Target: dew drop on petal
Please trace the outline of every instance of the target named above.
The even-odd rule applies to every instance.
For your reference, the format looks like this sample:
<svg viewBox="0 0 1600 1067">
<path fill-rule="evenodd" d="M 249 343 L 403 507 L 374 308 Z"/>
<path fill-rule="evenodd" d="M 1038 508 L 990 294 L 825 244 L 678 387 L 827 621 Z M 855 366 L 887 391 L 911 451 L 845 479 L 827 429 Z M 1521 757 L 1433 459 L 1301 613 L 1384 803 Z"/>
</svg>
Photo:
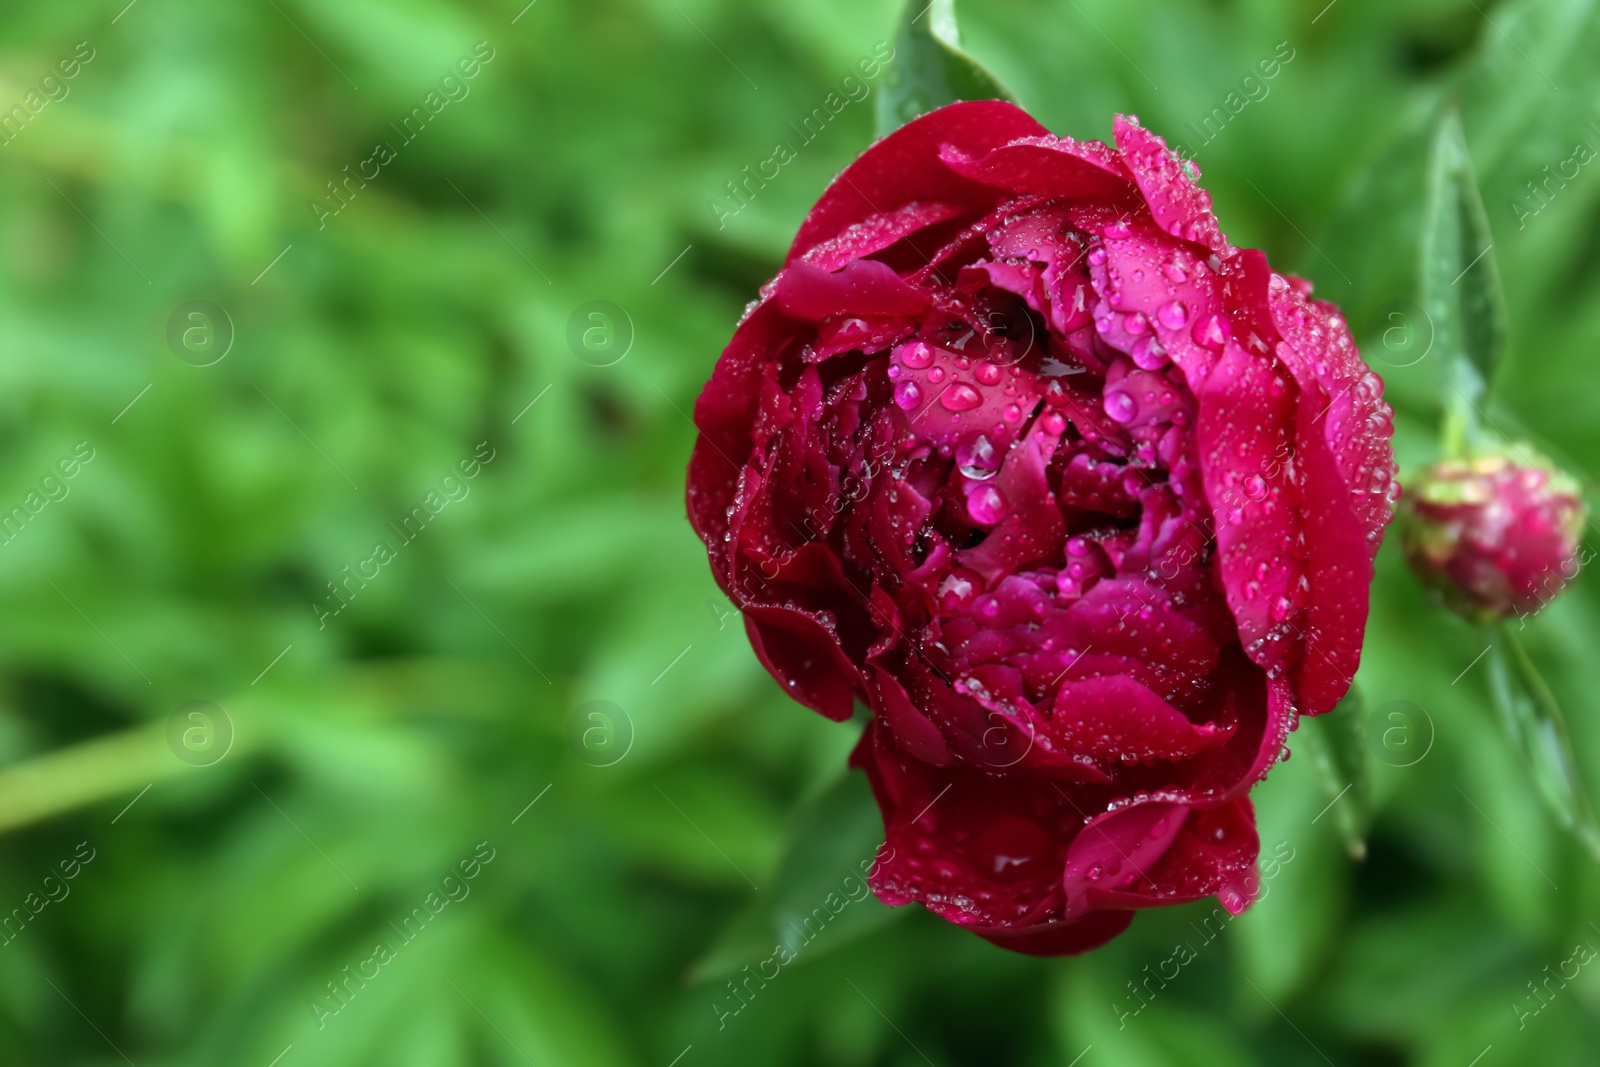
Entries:
<svg viewBox="0 0 1600 1067">
<path fill-rule="evenodd" d="M 997 523 L 1005 512 L 1005 499 L 993 485 L 984 485 L 975 490 L 968 496 L 967 503 L 968 514 L 975 523 L 987 526 Z"/>
<path fill-rule="evenodd" d="M 1020 816 L 1009 815 L 1001 817 L 978 833 L 972 843 L 969 854 L 974 864 L 983 875 L 996 881 L 1006 882 L 1028 877 L 1048 863 L 1052 849 L 1051 835 L 1036 822 Z"/>
<path fill-rule="evenodd" d="M 1130 354 L 1135 364 L 1142 369 L 1153 371 L 1158 370 L 1168 365 L 1170 360 L 1165 349 L 1153 334 L 1141 337 L 1133 344 Z"/>
<path fill-rule="evenodd" d="M 1189 317 L 1188 309 L 1182 301 L 1174 300 L 1163 305 L 1157 312 L 1158 321 L 1164 326 L 1170 329 L 1180 329 L 1187 324 Z"/>
<path fill-rule="evenodd" d="M 940 399 L 941 405 L 948 410 L 955 412 L 966 411 L 978 407 L 982 402 L 982 396 L 973 386 L 959 382 L 952 385 L 941 394 Z"/>
<path fill-rule="evenodd" d="M 1125 423 L 1133 419 L 1137 413 L 1138 406 L 1133 397 L 1123 392 L 1112 392 L 1106 394 L 1103 401 L 1103 406 L 1107 415 L 1119 423 Z"/>
</svg>

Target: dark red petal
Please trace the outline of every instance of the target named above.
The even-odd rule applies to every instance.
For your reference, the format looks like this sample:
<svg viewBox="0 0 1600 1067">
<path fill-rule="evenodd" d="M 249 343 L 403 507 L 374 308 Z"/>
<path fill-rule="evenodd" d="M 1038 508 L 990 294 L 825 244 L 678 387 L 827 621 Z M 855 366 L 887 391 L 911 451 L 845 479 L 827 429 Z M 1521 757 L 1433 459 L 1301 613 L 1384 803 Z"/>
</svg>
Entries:
<svg viewBox="0 0 1600 1067">
<path fill-rule="evenodd" d="M 905 282 L 889 266 L 873 260 L 858 259 L 850 261 L 841 271 L 831 273 L 804 262 L 792 263 L 779 277 L 776 292 L 778 305 L 789 317 L 814 322 L 833 316 L 907 316 L 926 310 L 933 303 L 928 293 Z"/>
<path fill-rule="evenodd" d="M 873 707 L 895 739 L 900 748 L 923 762 L 936 766 L 946 766 L 954 762 L 949 749 L 938 727 L 913 705 L 903 686 L 885 670 L 875 667 L 872 671 L 875 688 Z"/>
<path fill-rule="evenodd" d="M 1306 649 L 1296 680 L 1303 714 L 1328 712 L 1348 689 L 1358 667 L 1368 609 L 1374 558 L 1393 513 L 1394 459 L 1390 445 L 1392 413 L 1382 399 L 1382 382 L 1362 361 L 1342 318 L 1289 285 L 1272 282 L 1269 273 L 1264 295 L 1282 340 L 1275 351 L 1296 377 L 1304 394 L 1297 418 L 1297 444 L 1304 483 L 1307 589 L 1303 633 Z M 1253 279 L 1265 273 L 1264 257 L 1252 270 Z"/>
<path fill-rule="evenodd" d="M 852 763 L 865 769 L 883 814 L 887 846 L 868 879 L 875 893 L 890 906 L 917 901 L 952 922 L 979 928 L 1025 927 L 1058 918 L 1061 896 L 1060 873 L 1067 842 L 1082 822 L 1051 784 L 1034 776 L 993 776 L 963 767 L 933 768 L 903 753 L 875 718 L 867 728 L 852 757 Z"/>
<path fill-rule="evenodd" d="M 1184 759 L 1223 744 L 1231 734 L 1231 728 L 1209 723 L 1195 724 L 1147 687 L 1126 676 L 1109 676 L 1062 682 L 1057 693 L 1053 716 L 1040 728 L 1053 747 L 1094 757 L 1104 764 Z"/>
<path fill-rule="evenodd" d="M 861 687 L 859 675 L 842 651 L 834 634 L 813 615 L 789 608 L 753 606 L 744 609 L 747 633 L 758 658 L 789 695 L 804 705 L 835 721 L 844 721 L 852 716 L 855 696 Z"/>
<path fill-rule="evenodd" d="M 1133 910 L 1108 910 L 1092 912 L 1074 922 L 1054 922 L 1016 929 L 991 929 L 972 927 L 972 931 L 997 946 L 1028 955 L 1049 957 L 1080 954 L 1105 944 L 1127 929 L 1134 917 Z"/>
<path fill-rule="evenodd" d="M 1222 807 L 1208 810 L 1192 809 L 1177 835 L 1158 860 L 1145 869 L 1145 874 L 1118 888 L 1097 883 L 1087 891 L 1091 901 L 1100 908 L 1138 908 L 1186 903 L 1216 894 L 1230 914 L 1240 914 L 1259 893 L 1259 878 L 1255 865 L 1260 849 L 1250 799 L 1242 797 Z"/>
<path fill-rule="evenodd" d="M 818 245 L 875 216 L 889 215 L 917 202 L 966 205 L 971 213 L 982 214 L 991 210 L 999 195 L 996 191 L 955 173 L 939 161 L 939 150 L 947 144 L 969 153 L 983 153 L 1018 138 L 1046 136 L 1049 132 L 1017 106 L 999 101 L 979 101 L 951 104 L 915 119 L 873 145 L 833 182 L 803 222 L 785 261 L 791 263 Z"/>
<path fill-rule="evenodd" d="M 1150 881 L 1148 872 L 1165 853 L 1180 832 L 1190 812 L 1188 805 L 1150 801 L 1095 816 L 1084 826 L 1068 850 L 1063 879 L 1066 919 L 1080 918 L 1095 906 L 1092 894 L 1121 889 L 1141 880 Z"/>
<path fill-rule="evenodd" d="M 1048 136 L 1017 140 L 977 156 L 953 144 L 943 147 L 938 155 L 945 165 L 966 177 L 1014 192 L 1076 198 L 1125 199 L 1135 193 L 1127 173 L 1116 153 L 1100 142 L 1077 142 L 1071 139 Z"/>
</svg>

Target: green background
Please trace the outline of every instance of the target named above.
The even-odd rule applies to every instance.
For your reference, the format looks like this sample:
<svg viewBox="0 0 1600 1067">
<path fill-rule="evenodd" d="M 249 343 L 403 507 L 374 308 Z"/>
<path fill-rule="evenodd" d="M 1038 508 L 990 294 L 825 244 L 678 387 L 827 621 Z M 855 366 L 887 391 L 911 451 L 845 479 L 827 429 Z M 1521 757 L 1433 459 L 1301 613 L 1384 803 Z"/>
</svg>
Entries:
<svg viewBox="0 0 1600 1067">
<path fill-rule="evenodd" d="M 1141 915 L 1127 935 L 1086 958 L 1040 961 L 1006 953 L 921 912 L 857 901 L 719 1029 L 732 973 L 769 958 L 786 922 L 815 908 L 869 856 L 881 832 L 858 777 L 841 773 L 857 726 L 830 724 L 788 701 L 759 667 L 682 514 L 683 471 L 695 433 L 685 416 L 734 325 L 825 184 L 870 141 L 873 99 L 851 103 L 736 216 L 719 221 L 713 203 L 894 32 L 891 0 L 537 0 L 247 1 L 10 5 L 0 50 L 0 111 L 19 103 L 83 40 L 95 55 L 0 151 L 0 508 L 22 505 L 80 441 L 94 453 L 0 552 L 0 911 L 58 894 L 0 947 L 0 1064 L 350 1065 L 1056 1064 L 1594 1064 L 1600 1033 L 1600 966 L 1587 966 L 1534 1017 L 1528 987 L 1600 935 L 1600 877 L 1541 807 L 1487 700 L 1483 633 L 1433 610 L 1386 545 L 1361 680 L 1376 719 L 1376 819 L 1366 863 L 1348 861 L 1306 756 L 1283 763 L 1257 792 L 1264 851 L 1293 850 L 1263 902 L 1231 924 L 1136 1017 L 1129 991 L 1210 913 L 1203 903 Z M 1586 474 L 1599 464 L 1600 162 L 1588 165 L 1521 226 L 1513 202 L 1583 143 L 1600 150 L 1600 14 L 1585 0 L 1289 3 L 1022 0 L 963 8 L 965 43 L 1056 133 L 1105 138 L 1118 110 L 1179 141 L 1285 41 L 1295 57 L 1196 154 L 1226 231 L 1343 305 L 1398 410 L 1397 447 L 1408 470 L 1434 456 L 1440 371 L 1413 300 L 1426 133 L 1442 105 L 1459 98 L 1508 291 L 1513 334 L 1491 417 Z M 1582 771 L 1600 784 L 1595 661 L 1600 595 L 1587 577 L 1524 631 L 1569 715 Z M 394 930 L 482 841 L 495 858 L 335 1015 L 311 1004 Z M 495 55 L 409 144 L 394 129 L 481 40 Z M 494 457 L 410 544 L 393 530 L 483 441 Z M 396 156 L 322 228 L 310 203 L 383 140 Z M 396 557 L 321 626 L 316 605 L 383 540 Z M 222 307 L 189 339 L 216 364 L 167 340 L 174 312 L 195 299 Z M 573 349 L 568 323 L 591 300 L 614 304 L 594 335 Z M 170 720 L 194 699 L 217 705 L 209 720 Z M 576 709 L 594 699 L 616 706 L 609 725 Z M 1417 705 L 1383 744 L 1397 700 Z M 82 842 L 94 859 L 60 880 Z"/>
</svg>

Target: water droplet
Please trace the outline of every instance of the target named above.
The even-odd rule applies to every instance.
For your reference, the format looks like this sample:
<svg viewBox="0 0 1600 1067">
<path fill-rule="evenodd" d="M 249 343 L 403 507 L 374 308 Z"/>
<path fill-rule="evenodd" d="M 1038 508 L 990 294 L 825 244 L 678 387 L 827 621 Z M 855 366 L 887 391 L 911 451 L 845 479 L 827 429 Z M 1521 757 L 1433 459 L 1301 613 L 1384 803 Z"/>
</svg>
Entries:
<svg viewBox="0 0 1600 1067">
<path fill-rule="evenodd" d="M 1111 392 L 1104 395 L 1103 406 L 1106 414 L 1114 420 L 1120 423 L 1126 423 L 1132 420 L 1138 412 L 1138 406 L 1133 397 L 1123 392 Z"/>
<path fill-rule="evenodd" d="M 1000 368 L 991 363 L 981 362 L 974 371 L 975 378 L 980 384 L 992 386 L 998 383 L 1001 377 Z"/>
<path fill-rule="evenodd" d="M 1162 274 L 1170 281 L 1176 283 L 1180 283 L 1188 280 L 1188 275 L 1180 263 L 1175 260 L 1162 266 Z"/>
<path fill-rule="evenodd" d="M 1192 335 L 1195 342 L 1213 350 L 1219 350 L 1224 346 L 1227 336 L 1225 321 L 1213 312 L 1200 318 L 1195 324 Z"/>
<path fill-rule="evenodd" d="M 975 523 L 986 526 L 995 525 L 1005 512 L 1005 499 L 993 485 L 984 485 L 974 490 L 968 497 L 967 502 L 968 514 Z"/>
<path fill-rule="evenodd" d="M 1132 312 L 1123 319 L 1123 326 L 1127 333 L 1136 335 L 1145 333 L 1148 328 L 1148 320 L 1141 312 Z"/>
<path fill-rule="evenodd" d="M 981 481 L 994 477 L 1000 465 L 1000 459 L 994 447 L 987 437 L 981 434 L 970 442 L 963 443 L 956 449 L 956 460 L 961 473 L 967 478 Z"/>
<path fill-rule="evenodd" d="M 919 405 L 921 398 L 921 389 L 914 381 L 906 380 L 897 383 L 894 389 L 894 399 L 897 406 L 904 410 L 911 410 Z"/>
<path fill-rule="evenodd" d="M 914 369 L 922 369 L 930 366 L 933 360 L 933 354 L 930 346 L 922 342 L 913 342 L 902 347 L 898 353 L 901 362 L 907 367 Z"/>
<path fill-rule="evenodd" d="M 1130 354 L 1135 364 L 1142 369 L 1152 371 L 1158 370 L 1170 364 L 1170 359 L 1165 349 L 1153 334 L 1139 338 L 1133 345 Z"/>
<path fill-rule="evenodd" d="M 1177 299 L 1163 305 L 1157 312 L 1158 321 L 1167 328 L 1176 330 L 1181 328 L 1189 321 L 1189 312 L 1185 304 Z"/>
<path fill-rule="evenodd" d="M 986 826 L 974 839 L 969 854 L 980 872 L 996 881 L 1007 882 L 1027 877 L 1035 873 L 1045 865 L 1052 851 L 1050 834 L 1036 822 L 1019 816 L 1005 816 Z"/>
<path fill-rule="evenodd" d="M 937 366 L 933 366 L 928 372 L 927 376 L 929 381 L 935 384 L 942 382 L 946 376 L 946 372 L 943 367 Z"/>
<path fill-rule="evenodd" d="M 952 385 L 941 394 L 940 402 L 943 407 L 953 412 L 968 411 L 982 404 L 982 395 L 970 385 L 958 382 Z M 930 380 L 934 373 L 930 371 Z"/>
<path fill-rule="evenodd" d="M 1045 433 L 1055 436 L 1062 434 L 1066 428 L 1066 420 L 1058 413 L 1051 411 L 1044 415 L 1040 421 L 1041 426 Z"/>
</svg>

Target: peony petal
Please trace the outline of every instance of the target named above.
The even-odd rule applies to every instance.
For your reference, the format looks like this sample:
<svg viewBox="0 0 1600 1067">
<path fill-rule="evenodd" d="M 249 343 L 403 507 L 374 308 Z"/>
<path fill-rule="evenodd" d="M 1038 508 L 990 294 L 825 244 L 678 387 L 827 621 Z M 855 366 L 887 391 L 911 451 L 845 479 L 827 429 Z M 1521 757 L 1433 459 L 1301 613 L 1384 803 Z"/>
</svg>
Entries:
<svg viewBox="0 0 1600 1067">
<path fill-rule="evenodd" d="M 958 174 L 939 163 L 939 152 L 946 144 L 971 153 L 982 153 L 1018 138 L 1047 135 L 1047 131 L 1021 109 L 1001 101 L 978 101 L 952 104 L 919 117 L 877 142 L 835 179 L 802 224 L 785 261 L 790 263 L 851 227 L 917 203 L 964 204 L 970 213 L 983 214 L 991 210 L 1001 194 Z"/>
<path fill-rule="evenodd" d="M 1232 733 L 1231 728 L 1210 723 L 1194 723 L 1151 690 L 1125 675 L 1062 682 L 1057 692 L 1053 716 L 1041 729 L 1054 747 L 1091 756 L 1103 763 L 1167 761 L 1185 759 L 1223 744 Z"/>
<path fill-rule="evenodd" d="M 1157 224 L 1168 234 L 1201 244 L 1226 256 L 1232 251 L 1212 211 L 1211 196 L 1197 185 L 1199 168 L 1191 161 L 1184 165 L 1168 147 L 1164 139 L 1138 125 L 1136 118 L 1118 115 L 1114 121 L 1114 136 L 1122 161 L 1143 195 Z M 1184 171 L 1186 165 L 1193 168 L 1194 178 Z"/>
<path fill-rule="evenodd" d="M 789 695 L 807 707 L 835 721 L 844 721 L 852 716 L 856 694 L 865 692 L 858 673 L 844 655 L 834 634 L 815 616 L 801 611 L 780 607 L 753 606 L 743 609 L 747 633 L 757 657 Z"/>
<path fill-rule="evenodd" d="M 1182 829 L 1190 811 L 1188 805 L 1151 801 L 1100 814 L 1089 820 L 1068 850 L 1063 879 L 1066 903 L 1063 917 L 1070 921 L 1082 917 L 1094 906 L 1090 895 L 1122 889 L 1138 881 L 1159 888 L 1147 872 L 1160 860 Z"/>
<path fill-rule="evenodd" d="M 804 262 L 794 263 L 780 274 L 776 290 L 777 303 L 789 317 L 815 322 L 831 316 L 908 316 L 927 310 L 933 301 L 928 293 L 907 283 L 890 267 L 873 260 L 855 259 L 838 272 L 831 273 Z"/>
<path fill-rule="evenodd" d="M 1126 171 L 1116 153 L 1100 142 L 1077 142 L 1072 139 L 1046 136 L 1019 139 L 980 155 L 972 155 L 952 143 L 941 148 L 939 158 L 948 167 L 966 178 L 1018 192 L 1079 199 L 1129 200 L 1135 192 Z"/>
</svg>

